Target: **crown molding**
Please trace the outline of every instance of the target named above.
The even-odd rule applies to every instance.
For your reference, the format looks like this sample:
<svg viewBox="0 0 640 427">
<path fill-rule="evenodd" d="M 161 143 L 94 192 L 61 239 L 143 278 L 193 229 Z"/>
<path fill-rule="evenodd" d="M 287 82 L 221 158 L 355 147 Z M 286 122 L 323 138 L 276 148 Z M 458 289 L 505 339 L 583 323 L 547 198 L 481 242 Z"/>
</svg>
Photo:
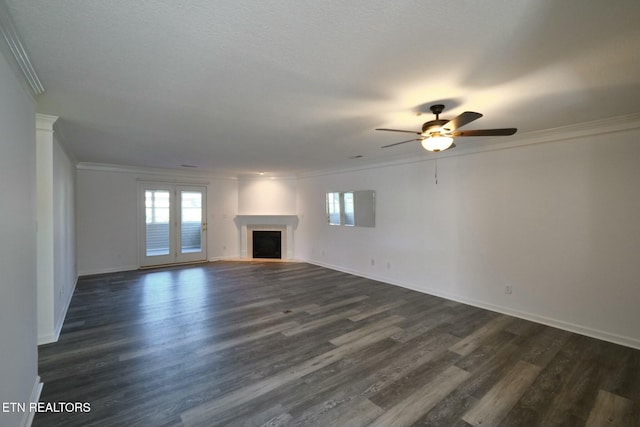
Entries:
<svg viewBox="0 0 640 427">
<path fill-rule="evenodd" d="M 221 180 L 242 181 L 247 181 L 251 180 L 260 181 L 293 181 L 297 180 L 297 176 L 293 175 L 288 175 L 278 176 L 274 175 L 270 176 L 232 175 L 222 175 L 218 174 L 214 171 L 208 170 L 179 169 L 163 168 L 143 167 L 91 162 L 78 162 L 75 167 L 79 170 L 88 170 L 108 172 L 125 173 L 166 176 L 183 177 L 187 178 L 192 177 L 203 177 Z"/>
<path fill-rule="evenodd" d="M 425 151 L 419 156 L 414 155 L 408 158 L 401 158 L 388 161 L 365 164 L 353 167 L 318 170 L 299 174 L 297 178 L 307 178 L 388 167 L 399 165 L 425 162 L 445 158 L 476 154 L 485 152 L 515 148 L 531 145 L 558 142 L 578 139 L 586 137 L 622 132 L 636 129 L 640 129 L 640 112 L 627 115 L 570 125 L 539 131 L 517 134 L 506 139 L 486 139 L 482 145 L 472 145 L 458 146 L 454 149 L 439 153 L 434 153 Z"/>
<path fill-rule="evenodd" d="M 216 175 L 210 172 L 204 171 L 186 171 L 174 169 L 129 166 L 112 164 L 85 162 L 79 162 L 76 166 L 76 170 L 83 170 L 133 174 L 142 175 L 166 177 L 197 178 L 201 178 L 205 177 L 211 179 L 237 181 L 237 177 L 231 176 L 224 176 Z"/>
<path fill-rule="evenodd" d="M 43 93 L 45 89 L 38 76 L 32 64 L 20 38 L 10 14 L 7 6 L 4 0 L 0 0 L 0 33 L 2 34 L 5 46 L 4 46 L 10 55 L 4 55 L 13 58 L 13 64 L 29 87 L 34 95 L 38 95 Z"/>
<path fill-rule="evenodd" d="M 626 131 L 640 128 L 640 113 L 635 113 L 627 115 L 570 125 L 538 131 L 525 133 L 508 138 L 508 140 L 495 139 L 491 140 L 479 147 L 461 147 L 458 153 L 452 152 L 446 152 L 440 157 L 446 157 L 512 148 L 536 144 L 550 143 L 583 138 L 587 137 Z"/>
<path fill-rule="evenodd" d="M 243 175 L 239 175 L 238 178 L 239 181 L 293 181 L 297 180 L 297 176 L 293 175 L 279 175 L 261 176 Z"/>
</svg>

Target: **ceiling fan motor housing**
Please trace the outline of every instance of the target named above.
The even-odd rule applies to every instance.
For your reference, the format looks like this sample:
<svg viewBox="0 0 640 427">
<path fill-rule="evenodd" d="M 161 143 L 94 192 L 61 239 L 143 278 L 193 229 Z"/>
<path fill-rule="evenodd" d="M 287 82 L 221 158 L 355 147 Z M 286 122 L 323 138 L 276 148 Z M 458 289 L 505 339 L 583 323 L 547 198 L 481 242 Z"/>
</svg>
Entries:
<svg viewBox="0 0 640 427">
<path fill-rule="evenodd" d="M 438 119 L 436 120 L 429 121 L 423 124 L 422 129 L 422 134 L 424 135 L 428 135 L 431 131 L 436 130 L 440 130 L 441 127 L 448 122 L 450 120 Z"/>
</svg>

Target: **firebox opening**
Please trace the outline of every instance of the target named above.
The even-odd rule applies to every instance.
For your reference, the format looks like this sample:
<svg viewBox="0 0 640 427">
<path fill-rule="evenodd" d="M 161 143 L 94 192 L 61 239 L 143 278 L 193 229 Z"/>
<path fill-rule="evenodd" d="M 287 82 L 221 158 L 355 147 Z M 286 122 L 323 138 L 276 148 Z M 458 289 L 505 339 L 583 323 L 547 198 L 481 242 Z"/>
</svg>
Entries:
<svg viewBox="0 0 640 427">
<path fill-rule="evenodd" d="M 281 231 L 262 231 L 254 230 L 252 235 L 253 239 L 253 258 L 264 258 L 281 259 Z"/>
</svg>

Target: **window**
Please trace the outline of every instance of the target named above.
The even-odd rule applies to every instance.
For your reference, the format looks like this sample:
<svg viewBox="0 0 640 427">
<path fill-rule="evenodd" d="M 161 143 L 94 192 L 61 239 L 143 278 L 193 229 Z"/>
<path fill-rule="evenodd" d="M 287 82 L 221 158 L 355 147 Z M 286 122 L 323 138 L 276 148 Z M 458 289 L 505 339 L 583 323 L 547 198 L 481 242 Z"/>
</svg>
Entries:
<svg viewBox="0 0 640 427">
<path fill-rule="evenodd" d="M 340 192 L 333 192 L 331 193 L 327 193 L 326 197 L 327 197 L 326 201 L 327 211 L 328 220 L 330 225 L 341 225 Z"/>
<path fill-rule="evenodd" d="M 326 211 L 329 225 L 338 225 L 362 227 L 375 227 L 375 191 L 371 190 L 363 190 L 361 191 L 334 192 L 326 193 Z"/>
</svg>

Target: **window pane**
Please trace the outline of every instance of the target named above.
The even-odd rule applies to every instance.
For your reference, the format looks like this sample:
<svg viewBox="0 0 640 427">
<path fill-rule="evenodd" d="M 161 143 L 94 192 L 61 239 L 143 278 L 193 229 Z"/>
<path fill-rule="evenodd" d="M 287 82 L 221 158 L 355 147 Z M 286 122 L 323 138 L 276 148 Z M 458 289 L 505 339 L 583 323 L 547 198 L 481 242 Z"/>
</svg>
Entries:
<svg viewBox="0 0 640 427">
<path fill-rule="evenodd" d="M 170 192 L 165 190 L 147 190 L 145 193 L 146 250 L 147 256 L 151 256 L 166 255 L 170 253 L 169 224 L 169 204 Z"/>
<path fill-rule="evenodd" d="M 334 192 L 332 193 L 327 193 L 327 212 L 329 220 L 330 225 L 341 225 L 340 210 L 340 192 Z"/>
<path fill-rule="evenodd" d="M 170 192 L 168 191 L 154 191 L 154 206 L 162 208 L 169 208 L 169 204 Z"/>
<path fill-rule="evenodd" d="M 354 192 L 344 192 L 344 224 L 348 226 L 355 226 L 354 203 Z"/>
</svg>

